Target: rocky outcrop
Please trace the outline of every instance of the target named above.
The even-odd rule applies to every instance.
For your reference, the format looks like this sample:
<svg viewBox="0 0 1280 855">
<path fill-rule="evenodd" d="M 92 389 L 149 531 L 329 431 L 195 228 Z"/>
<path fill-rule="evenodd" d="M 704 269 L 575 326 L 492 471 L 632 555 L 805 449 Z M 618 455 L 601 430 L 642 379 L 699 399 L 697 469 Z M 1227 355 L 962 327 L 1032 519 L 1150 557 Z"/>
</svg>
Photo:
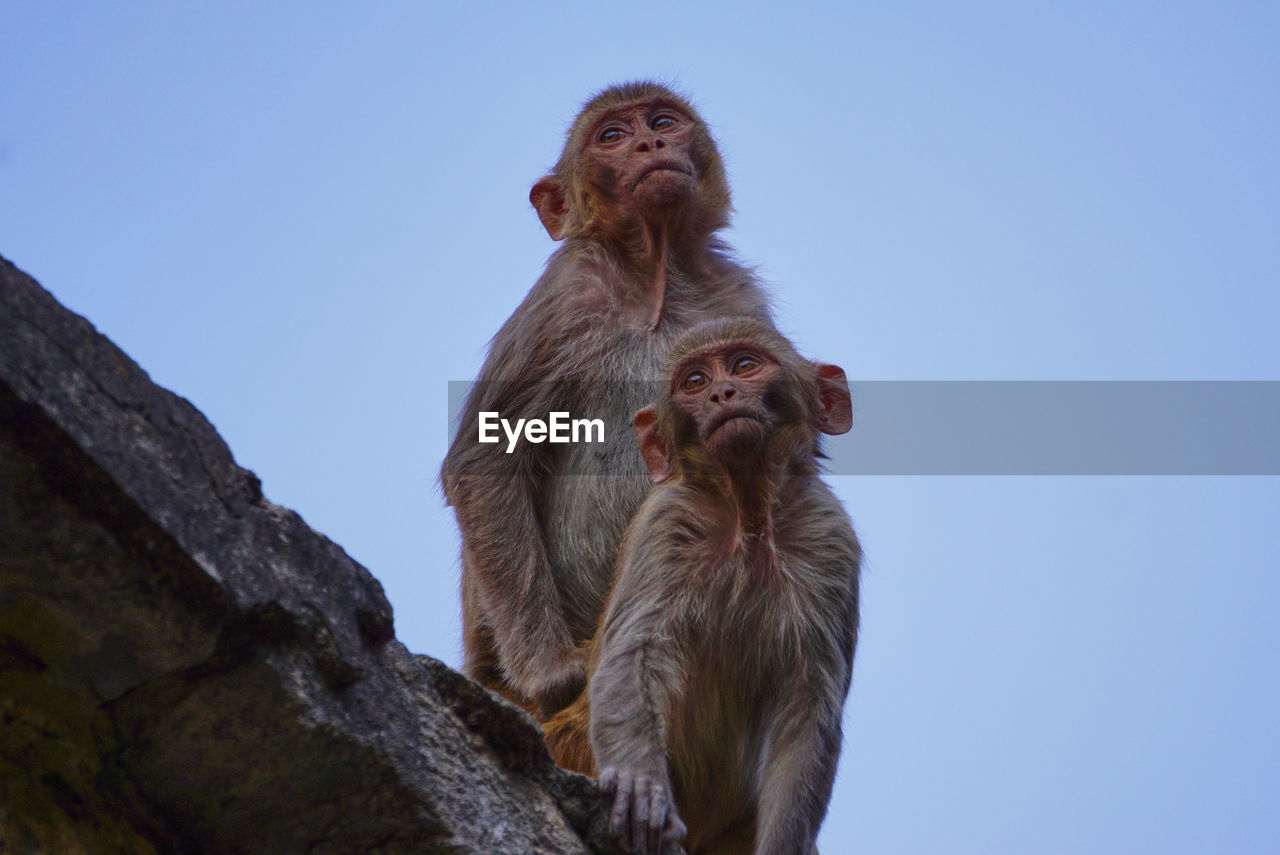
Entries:
<svg viewBox="0 0 1280 855">
<path fill-rule="evenodd" d="M 240 467 L 207 420 L 187 401 L 155 385 L 124 353 L 11 265 L 0 258 L 0 853 L 609 853 L 595 783 L 553 766 L 535 725 L 522 713 L 431 658 L 413 655 L 394 639 L 391 609 L 378 582 L 331 541 L 309 529 L 297 515 L 264 499 L 257 477 Z"/>
</svg>

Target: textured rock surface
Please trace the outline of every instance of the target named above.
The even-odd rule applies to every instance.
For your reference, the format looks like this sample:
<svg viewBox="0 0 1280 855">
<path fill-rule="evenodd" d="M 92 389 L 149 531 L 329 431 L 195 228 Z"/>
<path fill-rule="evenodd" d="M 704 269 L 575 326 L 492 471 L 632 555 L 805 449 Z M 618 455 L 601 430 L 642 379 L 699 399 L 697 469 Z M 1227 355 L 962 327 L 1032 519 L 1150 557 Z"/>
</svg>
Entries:
<svg viewBox="0 0 1280 855">
<path fill-rule="evenodd" d="M 391 609 L 378 582 L 334 544 L 308 528 L 295 513 L 266 501 L 254 474 L 238 467 L 214 429 L 189 402 L 157 386 L 119 349 L 7 262 L 0 258 L 0 853 L 236 853 L 575 853 L 615 851 L 601 837 L 603 819 L 593 782 L 554 768 L 530 719 L 431 658 L 412 655 L 394 640 Z"/>
</svg>

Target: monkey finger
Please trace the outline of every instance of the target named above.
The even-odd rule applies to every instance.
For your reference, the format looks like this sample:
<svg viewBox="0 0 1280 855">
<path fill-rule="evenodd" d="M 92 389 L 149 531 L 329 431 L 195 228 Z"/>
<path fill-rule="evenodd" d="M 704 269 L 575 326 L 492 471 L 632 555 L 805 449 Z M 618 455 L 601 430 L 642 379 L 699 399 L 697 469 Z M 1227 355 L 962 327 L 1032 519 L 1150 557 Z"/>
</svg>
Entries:
<svg viewBox="0 0 1280 855">
<path fill-rule="evenodd" d="M 667 810 L 665 827 L 662 833 L 662 839 L 665 841 L 679 841 L 684 839 L 687 833 L 687 828 L 678 814 L 674 805 L 670 805 Z"/>
<path fill-rule="evenodd" d="M 614 837 L 621 841 L 624 848 L 630 848 L 630 817 L 634 783 L 631 773 L 620 770 L 617 774 L 616 792 L 613 806 L 610 817 L 610 831 Z"/>
<path fill-rule="evenodd" d="M 642 776 L 636 776 L 632 812 L 631 848 L 634 855 L 646 855 L 651 851 L 648 842 L 648 825 L 650 820 L 651 802 L 650 798 L 651 784 L 649 778 Z"/>
<path fill-rule="evenodd" d="M 651 789 L 649 794 L 648 825 L 646 831 L 648 842 L 647 851 L 653 855 L 660 855 L 663 839 L 663 833 L 668 821 L 668 812 L 670 808 L 665 787 L 656 783 Z"/>
<path fill-rule="evenodd" d="M 599 779 L 599 787 L 603 793 L 610 794 L 616 791 L 618 773 L 616 767 L 607 767 L 601 771 Z"/>
</svg>

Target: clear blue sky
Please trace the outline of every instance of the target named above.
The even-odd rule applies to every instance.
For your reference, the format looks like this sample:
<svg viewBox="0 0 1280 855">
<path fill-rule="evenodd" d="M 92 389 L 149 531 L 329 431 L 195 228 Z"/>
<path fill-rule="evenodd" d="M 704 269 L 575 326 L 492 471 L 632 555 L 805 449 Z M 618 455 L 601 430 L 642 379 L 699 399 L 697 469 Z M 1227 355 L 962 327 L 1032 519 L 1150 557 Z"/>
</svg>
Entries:
<svg viewBox="0 0 1280 855">
<path fill-rule="evenodd" d="M 490 337 L 535 279 L 551 246 L 527 202 L 528 188 L 556 158 L 565 126 L 584 97 L 609 82 L 647 75 L 677 82 L 711 120 L 726 155 L 738 213 L 728 238 L 774 287 L 781 322 L 803 350 L 864 379 L 1280 379 L 1280 8 L 1273 3 L 631 4 L 7 3 L 0 6 L 0 250 L 208 416 L 274 501 L 294 508 L 379 577 L 395 606 L 397 635 L 412 649 L 458 664 L 456 531 L 434 483 L 447 435 L 447 381 L 473 377 Z M 1263 853 L 1280 851 L 1280 478 L 858 477 L 833 478 L 865 541 L 864 628 L 846 720 L 846 749 L 822 841 L 823 853 Z"/>
</svg>

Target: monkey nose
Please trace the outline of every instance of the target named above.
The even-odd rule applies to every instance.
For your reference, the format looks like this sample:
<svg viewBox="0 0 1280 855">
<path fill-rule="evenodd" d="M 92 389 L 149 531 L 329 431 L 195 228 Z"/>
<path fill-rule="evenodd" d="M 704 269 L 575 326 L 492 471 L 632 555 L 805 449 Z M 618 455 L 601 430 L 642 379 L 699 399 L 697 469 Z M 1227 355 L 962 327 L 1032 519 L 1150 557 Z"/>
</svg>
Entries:
<svg viewBox="0 0 1280 855">
<path fill-rule="evenodd" d="M 736 390 L 732 385 L 726 384 L 717 384 L 717 387 L 713 387 L 710 393 L 710 401 L 714 403 L 720 403 L 729 401 L 736 394 Z"/>
</svg>

